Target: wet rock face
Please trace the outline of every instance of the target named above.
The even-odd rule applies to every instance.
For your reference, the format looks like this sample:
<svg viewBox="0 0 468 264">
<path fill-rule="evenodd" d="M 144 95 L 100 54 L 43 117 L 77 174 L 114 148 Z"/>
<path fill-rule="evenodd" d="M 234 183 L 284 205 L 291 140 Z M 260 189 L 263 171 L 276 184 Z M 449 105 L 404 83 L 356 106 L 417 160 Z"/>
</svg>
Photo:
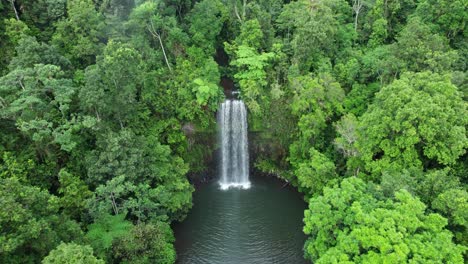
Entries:
<svg viewBox="0 0 468 264">
<path fill-rule="evenodd" d="M 192 123 L 186 123 L 182 126 L 181 130 L 185 133 L 184 134 L 187 136 L 192 136 L 195 132 L 195 125 Z"/>
</svg>

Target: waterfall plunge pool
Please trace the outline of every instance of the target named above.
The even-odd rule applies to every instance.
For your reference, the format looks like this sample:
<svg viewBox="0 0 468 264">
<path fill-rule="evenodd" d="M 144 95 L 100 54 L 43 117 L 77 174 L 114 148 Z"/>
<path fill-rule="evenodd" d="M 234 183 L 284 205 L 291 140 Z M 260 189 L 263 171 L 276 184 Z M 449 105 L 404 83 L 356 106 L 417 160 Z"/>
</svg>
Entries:
<svg viewBox="0 0 468 264">
<path fill-rule="evenodd" d="M 182 264 L 264 264 L 271 263 L 298 264 L 307 263 L 303 258 L 303 247 L 306 237 L 302 232 L 303 225 L 302 220 L 306 204 L 298 193 L 291 186 L 283 187 L 284 183 L 274 178 L 251 175 L 250 179 L 251 185 L 249 189 L 233 188 L 222 190 L 218 182 L 214 181 L 201 186 L 194 194 L 194 206 L 185 220 L 181 223 L 174 224 L 174 228 L 176 237 L 177 263 Z"/>
</svg>

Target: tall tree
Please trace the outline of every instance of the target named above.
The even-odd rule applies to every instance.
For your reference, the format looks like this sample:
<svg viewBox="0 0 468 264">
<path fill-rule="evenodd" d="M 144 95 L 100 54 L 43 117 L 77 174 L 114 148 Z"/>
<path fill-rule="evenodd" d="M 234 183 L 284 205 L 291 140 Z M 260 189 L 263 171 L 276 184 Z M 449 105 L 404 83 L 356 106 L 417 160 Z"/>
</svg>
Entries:
<svg viewBox="0 0 468 264">
<path fill-rule="evenodd" d="M 387 261 L 392 263 L 411 262 L 440 262 L 463 263 L 463 254 L 464 248 L 452 242 L 452 234 L 444 228 L 447 224 L 447 220 L 438 214 L 425 212 L 426 206 L 405 190 L 398 191 L 395 195 L 395 200 L 382 200 L 378 190 L 368 185 L 358 178 L 353 177 L 344 179 L 340 185 L 336 185 L 332 188 L 325 187 L 323 196 L 312 198 L 309 202 L 309 209 L 305 211 L 305 223 L 304 232 L 311 236 L 307 241 L 305 247 L 306 257 L 316 263 L 342 262 L 347 263 L 371 263 Z"/>
<path fill-rule="evenodd" d="M 93 250 L 90 246 L 86 245 L 85 246 L 72 243 L 61 243 L 58 247 L 50 252 L 48 256 L 43 259 L 42 264 L 51 264 L 55 263 L 72 264 L 104 264 L 105 262 L 93 256 Z"/>
<path fill-rule="evenodd" d="M 168 224 L 162 222 L 158 222 L 154 224 L 142 224 L 134 226 L 129 235 L 119 239 L 114 243 L 115 259 L 125 262 L 134 263 L 156 263 L 167 264 L 174 263 L 176 258 L 175 249 L 171 243 L 174 241 L 173 233 Z"/>
<path fill-rule="evenodd" d="M 80 89 L 79 95 L 81 99 L 81 107 L 88 115 L 93 116 L 99 121 L 109 123 L 113 123 L 118 127 L 123 128 L 132 124 L 131 120 L 137 118 L 137 113 L 138 107 L 137 96 L 142 84 L 141 78 L 143 65 L 140 54 L 133 48 L 126 44 L 110 41 L 107 45 L 102 56 L 98 58 L 97 64 L 87 68 L 85 74 L 85 86 Z"/>
<path fill-rule="evenodd" d="M 239 83 L 241 91 L 241 96 L 245 101 L 250 111 L 255 114 L 260 114 L 262 110 L 259 103 L 266 87 L 268 83 L 267 78 L 267 74 L 268 62 L 275 58 L 275 52 L 262 52 L 262 47 L 263 33 L 257 19 L 253 19 L 242 24 L 240 34 L 235 40 L 233 44 L 225 43 L 225 49 L 235 58 L 229 63 L 237 68 L 237 72 L 234 76 Z"/>
<path fill-rule="evenodd" d="M 374 173 L 379 173 L 386 169 L 392 168 L 397 169 L 414 167 L 419 168 L 437 167 L 454 164 L 461 155 L 465 153 L 468 142 L 465 128 L 468 123 L 466 105 L 462 100 L 457 88 L 450 81 L 450 77 L 428 72 L 421 73 L 405 73 L 400 79 L 385 87 L 377 94 L 373 103 L 362 117 L 360 121 L 362 128 L 357 144 L 363 160 L 366 164 L 366 169 Z"/>
<path fill-rule="evenodd" d="M 65 18 L 56 23 L 56 29 L 52 39 L 52 43 L 57 46 L 64 55 L 73 62 L 74 66 L 80 68 L 84 68 L 94 63 L 97 55 L 101 53 L 104 32 L 104 17 L 96 10 L 92 0 L 72 0 L 67 2 L 67 18 Z"/>
<path fill-rule="evenodd" d="M 0 215 L 0 260 L 4 263 L 23 263 L 34 262 L 41 259 L 61 241 L 69 241 L 75 239 L 79 239 L 81 235 L 81 230 L 76 222 L 71 221 L 59 213 L 58 198 L 39 188 L 30 186 L 26 183 L 21 183 L 17 178 L 0 178 L 0 205 L 2 209 Z"/>
</svg>

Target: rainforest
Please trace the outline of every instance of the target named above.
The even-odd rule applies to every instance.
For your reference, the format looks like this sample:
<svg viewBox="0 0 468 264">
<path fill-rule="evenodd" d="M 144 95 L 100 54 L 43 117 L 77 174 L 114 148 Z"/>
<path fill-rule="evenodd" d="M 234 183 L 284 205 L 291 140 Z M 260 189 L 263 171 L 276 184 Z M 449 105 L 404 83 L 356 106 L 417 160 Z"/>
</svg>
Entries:
<svg viewBox="0 0 468 264">
<path fill-rule="evenodd" d="M 247 263 L 466 263 L 468 259 L 468 49 L 467 30 L 468 4 L 466 0 L 0 0 L 0 263 L 75 263 L 90 264 L 119 263 L 203 263 L 216 264 Z"/>
</svg>

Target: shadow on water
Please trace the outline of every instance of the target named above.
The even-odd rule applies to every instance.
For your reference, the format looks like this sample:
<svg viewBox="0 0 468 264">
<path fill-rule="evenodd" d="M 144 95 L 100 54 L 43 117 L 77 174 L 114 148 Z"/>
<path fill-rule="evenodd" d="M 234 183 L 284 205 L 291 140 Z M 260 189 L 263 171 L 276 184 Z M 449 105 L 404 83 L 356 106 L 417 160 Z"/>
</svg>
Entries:
<svg viewBox="0 0 468 264">
<path fill-rule="evenodd" d="M 302 200 L 301 195 L 292 188 L 288 187 L 283 188 L 283 183 L 274 178 L 251 176 L 252 187 L 246 190 L 232 189 L 224 191 L 219 188 L 218 182 L 214 181 L 200 187 L 194 194 L 194 206 L 186 220 L 174 225 L 178 258 L 177 263 L 184 264 L 208 263 L 212 264 L 221 263 L 227 264 L 236 263 L 307 263 L 303 258 L 303 253 L 302 249 L 306 238 L 302 231 L 303 212 L 307 204 Z"/>
</svg>

